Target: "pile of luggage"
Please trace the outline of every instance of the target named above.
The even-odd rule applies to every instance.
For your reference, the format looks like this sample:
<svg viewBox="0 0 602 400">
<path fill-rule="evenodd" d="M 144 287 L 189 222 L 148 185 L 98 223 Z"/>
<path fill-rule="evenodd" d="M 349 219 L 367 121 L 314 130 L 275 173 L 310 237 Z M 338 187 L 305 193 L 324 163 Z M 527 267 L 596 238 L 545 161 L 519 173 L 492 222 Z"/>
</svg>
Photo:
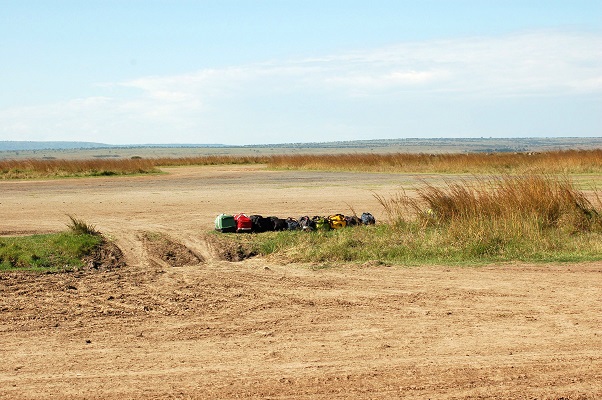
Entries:
<svg viewBox="0 0 602 400">
<path fill-rule="evenodd" d="M 252 215 L 248 216 L 243 213 L 233 215 L 227 214 L 221 214 L 216 217 L 215 222 L 215 229 L 220 232 L 243 233 L 258 233 L 270 231 L 298 230 L 309 231 L 324 231 L 362 225 L 373 225 L 376 221 L 372 214 L 368 212 L 365 212 L 359 217 L 355 215 L 351 216 L 346 216 L 342 214 L 334 214 L 327 217 L 319 216 L 310 217 L 308 216 L 302 216 L 297 219 L 290 217 L 284 219 L 273 216 L 269 217 L 264 217 L 260 215 Z"/>
</svg>

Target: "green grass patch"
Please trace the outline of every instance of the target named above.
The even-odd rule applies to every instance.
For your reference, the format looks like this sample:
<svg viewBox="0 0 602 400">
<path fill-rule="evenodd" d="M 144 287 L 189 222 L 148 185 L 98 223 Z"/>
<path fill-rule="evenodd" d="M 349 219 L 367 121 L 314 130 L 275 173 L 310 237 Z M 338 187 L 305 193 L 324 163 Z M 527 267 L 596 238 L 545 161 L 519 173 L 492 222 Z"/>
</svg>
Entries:
<svg viewBox="0 0 602 400">
<path fill-rule="evenodd" d="M 286 262 L 305 262 L 329 265 L 344 262 L 361 263 L 376 260 L 386 263 L 409 265 L 432 265 L 436 264 L 457 265 L 481 265 L 493 263 L 517 261 L 538 263 L 555 262 L 576 262 L 602 260 L 602 234 L 598 232 L 567 233 L 554 230 L 542 231 L 538 237 L 518 235 L 514 237 L 506 238 L 495 232 L 485 236 L 467 236 L 460 237 L 440 227 L 431 226 L 425 227 L 417 223 L 400 226 L 388 224 L 347 228 L 325 232 L 285 231 L 246 235 L 230 234 L 220 236 L 219 241 L 230 249 L 235 248 L 238 254 L 260 255 Z"/>
<path fill-rule="evenodd" d="M 27 271 L 50 272 L 69 271 L 83 266 L 82 258 L 89 254 L 101 244 L 102 236 L 95 234 L 84 234 L 71 231 L 53 234 L 34 235 L 19 237 L 0 237 L 0 270 L 9 271 Z"/>
</svg>

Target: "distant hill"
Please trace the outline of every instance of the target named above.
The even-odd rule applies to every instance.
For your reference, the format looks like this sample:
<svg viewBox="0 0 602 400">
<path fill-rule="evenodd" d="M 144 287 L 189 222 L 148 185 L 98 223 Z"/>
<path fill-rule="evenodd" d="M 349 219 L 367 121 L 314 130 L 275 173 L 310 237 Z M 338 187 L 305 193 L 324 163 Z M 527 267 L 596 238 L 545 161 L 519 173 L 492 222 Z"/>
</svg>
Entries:
<svg viewBox="0 0 602 400">
<path fill-rule="evenodd" d="M 224 147 L 220 144 L 148 144 L 126 145 L 115 145 L 102 143 L 90 142 L 62 141 L 0 141 L 0 151 L 17 151 L 40 150 L 66 150 L 89 149 L 116 148 L 153 148 L 157 147 L 162 148 L 176 148 L 199 147 Z"/>
<path fill-rule="evenodd" d="M 359 140 L 324 142 L 253 145 L 239 146 L 245 148 L 266 148 L 277 149 L 281 148 L 292 149 L 377 149 L 396 148 L 410 150 L 417 148 L 427 152 L 429 148 L 435 150 L 443 150 L 453 152 L 511 152 L 557 150 L 602 148 L 602 138 L 554 137 L 556 138 L 539 137 L 537 138 L 410 138 L 388 139 Z"/>
<path fill-rule="evenodd" d="M 112 157 L 191 157 L 209 155 L 273 154 L 290 153 L 321 153 L 328 154 L 356 152 L 393 153 L 397 152 L 412 153 L 467 153 L 536 152 L 556 150 L 573 150 L 602 149 L 602 137 L 588 138 L 571 137 L 555 138 L 537 137 L 539 138 L 407 138 L 298 143 L 240 145 L 206 144 L 147 144 L 115 145 L 91 142 L 45 141 L 0 141 L 0 159 L 15 158 L 89 158 Z"/>
<path fill-rule="evenodd" d="M 89 142 L 56 141 L 0 141 L 0 151 L 15 151 L 38 150 L 63 150 L 80 149 L 103 148 L 114 147 L 108 144 Z"/>
</svg>

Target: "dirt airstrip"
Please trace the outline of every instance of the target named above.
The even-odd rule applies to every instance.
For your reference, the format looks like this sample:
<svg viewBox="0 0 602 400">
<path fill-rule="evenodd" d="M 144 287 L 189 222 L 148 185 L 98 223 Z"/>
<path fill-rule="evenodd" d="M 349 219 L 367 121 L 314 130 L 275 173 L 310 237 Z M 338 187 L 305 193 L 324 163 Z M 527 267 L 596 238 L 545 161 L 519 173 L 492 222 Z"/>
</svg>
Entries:
<svg viewBox="0 0 602 400">
<path fill-rule="evenodd" d="M 0 273 L 0 399 L 181 399 L 204 398 L 333 399 L 343 398 L 498 399 L 602 399 L 602 263 L 547 265 L 494 265 L 482 267 L 410 267 L 372 263 L 321 268 L 316 265 L 287 264 L 255 258 L 239 262 L 221 261 L 204 238 L 218 212 L 243 212 L 267 215 L 293 216 L 355 211 L 371 211 L 379 220 L 384 217 L 371 191 L 386 194 L 402 186 L 409 190 L 418 180 L 411 175 L 269 171 L 259 166 L 173 168 L 155 176 L 0 182 L 0 235 L 29 234 L 64 230 L 70 213 L 94 225 L 122 249 L 127 265 L 116 269 L 44 275 Z"/>
</svg>

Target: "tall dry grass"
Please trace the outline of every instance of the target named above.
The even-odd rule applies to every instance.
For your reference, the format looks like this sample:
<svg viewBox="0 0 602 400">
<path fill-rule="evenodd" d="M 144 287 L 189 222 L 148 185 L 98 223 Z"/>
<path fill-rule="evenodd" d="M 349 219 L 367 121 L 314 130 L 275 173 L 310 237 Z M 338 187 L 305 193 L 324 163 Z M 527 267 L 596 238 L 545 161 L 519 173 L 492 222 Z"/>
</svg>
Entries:
<svg viewBox="0 0 602 400">
<path fill-rule="evenodd" d="M 158 172 L 156 165 L 152 160 L 138 159 L 100 159 L 78 160 L 64 160 L 60 159 L 52 160 L 29 159 L 25 160 L 0 160 L 0 177 L 4 179 L 19 179 L 45 177 L 86 176 L 120 175 L 144 173 Z"/>
<path fill-rule="evenodd" d="M 545 175 L 506 176 L 498 177 L 450 182 L 440 188 L 426 183 L 412 196 L 402 192 L 390 197 L 374 195 L 384 209 L 403 244 L 400 248 L 413 259 L 430 258 L 442 263 L 449 260 L 500 261 L 520 260 L 543 261 L 572 261 L 601 259 L 602 255 L 602 202 L 599 192 L 594 191 L 593 200 L 589 200 L 584 193 L 576 189 L 568 178 Z"/>
<path fill-rule="evenodd" d="M 178 158 L 157 158 L 151 159 L 155 166 L 182 166 L 205 165 L 230 165 L 253 164 L 265 164 L 269 162 L 269 156 L 251 156 L 229 155 L 211 155 L 209 156 L 186 157 Z"/>
<path fill-rule="evenodd" d="M 577 150 L 536 153 L 500 153 L 486 154 L 482 153 L 460 154 L 419 154 L 405 153 L 383 154 L 366 153 L 346 154 L 297 154 L 261 156 L 219 155 L 178 158 L 145 158 L 117 159 L 61 160 L 30 159 L 26 160 L 0 160 L 0 178 L 7 179 L 64 176 L 116 175 L 158 172 L 158 167 L 165 166 L 236 164 L 266 164 L 269 168 L 286 169 L 418 173 L 471 173 L 475 174 L 528 173 L 535 171 L 545 171 L 551 174 L 602 173 L 602 149 L 596 150 Z"/>
<path fill-rule="evenodd" d="M 509 153 L 423 154 L 403 153 L 381 154 L 366 153 L 325 155 L 321 154 L 291 155 L 275 155 L 270 157 L 268 163 L 271 167 L 285 169 L 301 169 L 390 172 L 429 173 L 502 173 L 506 172 L 521 173 L 536 171 L 545 171 L 549 173 L 594 173 L 602 171 L 602 149 L 588 150 L 555 151 L 539 153 Z"/>
<path fill-rule="evenodd" d="M 516 261 L 535 262 L 576 262 L 602 259 L 602 202 L 597 190 L 589 200 L 584 193 L 576 189 L 568 177 L 561 176 L 529 174 L 497 177 L 475 177 L 438 186 L 426 182 L 414 193 L 401 192 L 389 197 L 374 195 L 389 216 L 389 223 L 309 234 L 296 231 L 274 232 L 258 235 L 218 237 L 230 243 L 239 253 L 244 250 L 247 254 L 258 254 L 296 262 L 319 262 L 323 266 L 342 262 L 399 263 L 412 265 L 425 264 L 478 264 Z"/>
<path fill-rule="evenodd" d="M 449 230 L 459 233 L 480 230 L 486 230 L 518 235 L 528 232 L 532 233 L 551 228 L 570 232 L 599 230 L 602 226 L 602 201 L 598 191 L 593 192 L 593 200 L 589 200 L 583 192 L 577 189 L 567 176 L 559 176 L 534 174 L 513 176 L 505 175 L 498 177 L 475 177 L 471 180 L 449 181 L 442 187 L 425 182 L 417 191 L 417 195 L 413 197 L 402 191 L 388 198 L 375 194 L 375 198 L 383 207 L 390 221 L 394 223 L 407 223 L 415 217 L 423 226 L 431 225 L 444 226 Z"/>
<path fill-rule="evenodd" d="M 113 159 L 88 159 L 80 160 L 52 159 L 0 160 L 0 179 L 21 179 L 47 177 L 92 176 L 122 175 L 158 173 L 161 166 L 211 165 L 232 164 L 248 164 L 267 163 L 268 159 L 264 157 L 242 156 L 225 156 L 208 156 L 181 158 L 144 158 L 136 157 L 124 159 L 117 158 Z"/>
</svg>

